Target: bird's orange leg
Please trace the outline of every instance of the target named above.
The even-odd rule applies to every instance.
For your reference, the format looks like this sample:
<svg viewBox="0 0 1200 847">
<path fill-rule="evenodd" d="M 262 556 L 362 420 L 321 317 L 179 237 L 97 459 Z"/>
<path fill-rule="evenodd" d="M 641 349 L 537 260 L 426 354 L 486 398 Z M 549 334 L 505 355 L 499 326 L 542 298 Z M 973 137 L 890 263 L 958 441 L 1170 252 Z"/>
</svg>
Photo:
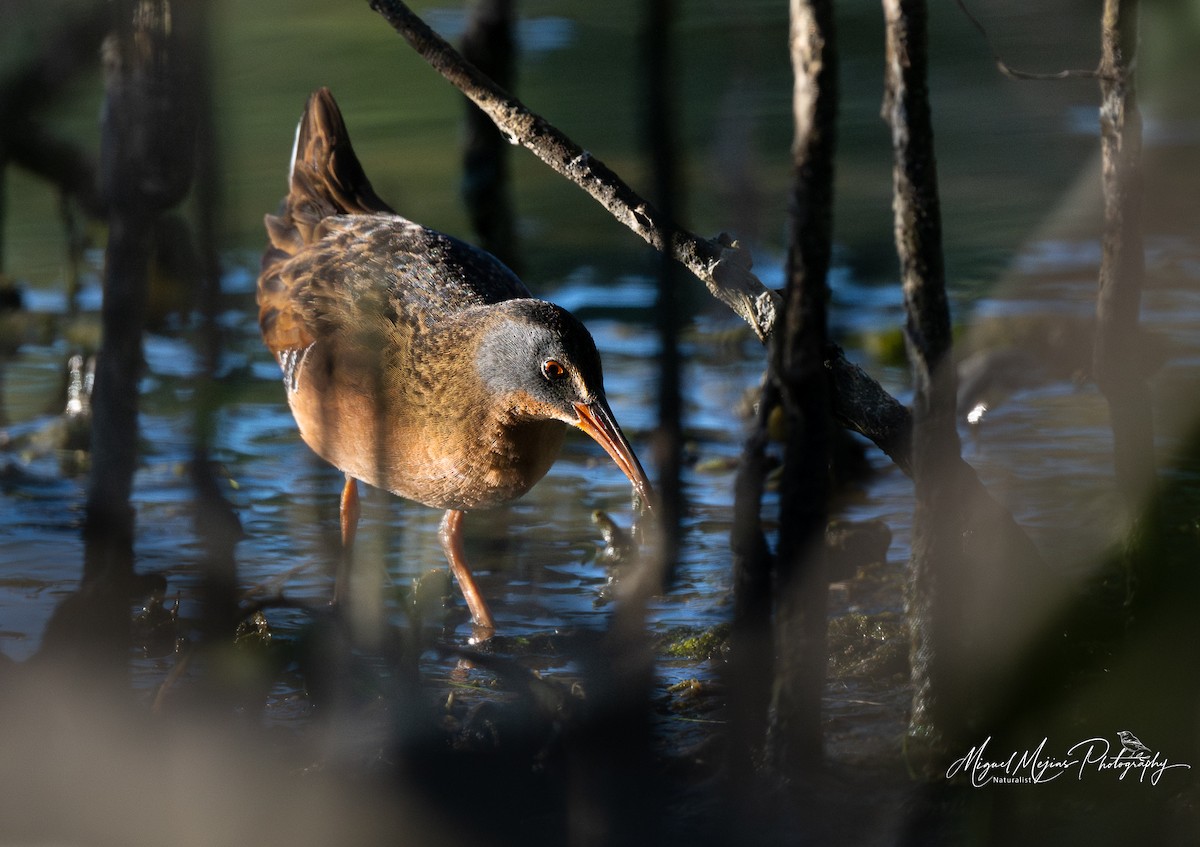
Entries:
<svg viewBox="0 0 1200 847">
<path fill-rule="evenodd" d="M 335 575 L 333 602 L 337 604 L 348 596 L 349 572 L 352 564 L 351 555 L 361 511 L 357 483 L 356 479 L 348 475 L 340 499 L 340 524 L 342 544 L 341 554 Z"/>
<path fill-rule="evenodd" d="M 347 475 L 340 501 L 340 524 L 343 547 L 347 550 L 353 546 L 361 511 L 357 483 L 356 479 Z"/>
<path fill-rule="evenodd" d="M 488 632 L 482 634 L 483 639 L 489 637 L 495 629 L 495 622 L 467 564 L 462 543 L 462 524 L 465 514 L 462 510 L 451 509 L 446 512 L 440 525 L 439 536 L 443 549 L 453 574 L 459 585 L 475 625 Z"/>
</svg>

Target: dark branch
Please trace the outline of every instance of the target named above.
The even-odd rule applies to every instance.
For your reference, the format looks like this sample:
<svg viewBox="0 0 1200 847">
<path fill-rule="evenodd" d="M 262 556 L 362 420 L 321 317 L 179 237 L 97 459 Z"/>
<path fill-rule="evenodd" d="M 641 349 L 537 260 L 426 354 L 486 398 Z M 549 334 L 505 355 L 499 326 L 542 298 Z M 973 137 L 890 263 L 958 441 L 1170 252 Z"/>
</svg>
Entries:
<svg viewBox="0 0 1200 847">
<path fill-rule="evenodd" d="M 765 340 L 774 328 L 779 298 L 750 271 L 751 263 L 745 251 L 727 238 L 703 239 L 666 221 L 657 210 L 599 160 L 573 142 L 558 129 L 511 96 L 465 59 L 400 0 L 370 0 L 370 5 L 437 71 L 450 81 L 495 122 L 511 143 L 526 147 L 550 167 L 585 190 L 621 222 L 658 250 L 667 251 L 705 284 L 713 295 L 749 323 L 761 340 Z"/>
</svg>

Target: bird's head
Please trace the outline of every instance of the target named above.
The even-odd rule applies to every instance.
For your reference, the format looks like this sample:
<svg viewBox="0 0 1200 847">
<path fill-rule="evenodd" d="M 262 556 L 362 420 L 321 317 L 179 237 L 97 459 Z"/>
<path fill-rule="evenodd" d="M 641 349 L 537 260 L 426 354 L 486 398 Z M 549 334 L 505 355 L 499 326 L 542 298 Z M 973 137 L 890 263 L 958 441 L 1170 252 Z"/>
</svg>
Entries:
<svg viewBox="0 0 1200 847">
<path fill-rule="evenodd" d="M 651 488 L 647 476 L 617 423 L 605 397 L 601 361 L 593 339 L 584 325 L 563 308 L 541 300 L 523 299 L 497 303 L 476 355 L 476 367 L 493 397 L 502 398 L 514 420 L 557 420 L 581 429 L 601 445 L 629 480 L 646 508 L 651 505 Z"/>
</svg>

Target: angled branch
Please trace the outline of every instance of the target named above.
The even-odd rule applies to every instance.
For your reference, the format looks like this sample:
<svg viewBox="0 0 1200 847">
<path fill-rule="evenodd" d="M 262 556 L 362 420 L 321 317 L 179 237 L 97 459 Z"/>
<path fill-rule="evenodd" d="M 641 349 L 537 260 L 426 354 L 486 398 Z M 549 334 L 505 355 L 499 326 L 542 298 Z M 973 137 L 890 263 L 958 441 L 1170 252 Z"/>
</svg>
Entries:
<svg viewBox="0 0 1200 847">
<path fill-rule="evenodd" d="M 666 221 L 656 209 L 600 161 L 569 139 L 565 134 L 511 96 L 470 63 L 399 0 L 370 0 L 370 4 L 423 58 L 491 118 L 512 143 L 526 147 L 550 167 L 584 189 L 622 223 L 658 250 L 668 252 L 706 285 L 711 293 L 748 323 L 762 341 L 773 331 L 780 300 L 778 294 L 766 288 L 752 272 L 749 254 L 726 237 L 703 239 Z"/>
</svg>

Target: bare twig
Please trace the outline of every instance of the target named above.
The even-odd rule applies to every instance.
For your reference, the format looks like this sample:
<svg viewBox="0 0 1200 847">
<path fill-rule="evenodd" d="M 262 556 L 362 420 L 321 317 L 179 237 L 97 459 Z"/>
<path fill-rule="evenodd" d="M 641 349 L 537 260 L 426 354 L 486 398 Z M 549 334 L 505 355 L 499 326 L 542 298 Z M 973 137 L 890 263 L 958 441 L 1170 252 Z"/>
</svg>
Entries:
<svg viewBox="0 0 1200 847">
<path fill-rule="evenodd" d="M 1008 65 L 995 48 L 989 34 L 984 26 L 968 8 L 963 0 L 956 0 L 959 9 L 983 38 L 994 61 L 1001 73 L 1013 79 L 1022 80 L 1049 81 L 1073 78 L 1096 78 L 1102 76 L 1102 70 L 1066 69 L 1057 72 L 1047 73 L 1028 72 L 1015 69 Z"/>
<path fill-rule="evenodd" d="M 746 321 L 763 341 L 774 329 L 779 303 L 778 294 L 766 288 L 752 272 L 749 254 L 729 238 L 703 239 L 681 228 L 671 226 L 654 207 L 601 162 L 480 72 L 399 0 L 370 0 L 370 5 L 437 71 L 464 93 L 501 128 L 511 143 L 526 147 L 557 172 L 583 188 L 621 222 L 657 249 L 668 251 L 706 285 L 712 294 Z"/>
</svg>

